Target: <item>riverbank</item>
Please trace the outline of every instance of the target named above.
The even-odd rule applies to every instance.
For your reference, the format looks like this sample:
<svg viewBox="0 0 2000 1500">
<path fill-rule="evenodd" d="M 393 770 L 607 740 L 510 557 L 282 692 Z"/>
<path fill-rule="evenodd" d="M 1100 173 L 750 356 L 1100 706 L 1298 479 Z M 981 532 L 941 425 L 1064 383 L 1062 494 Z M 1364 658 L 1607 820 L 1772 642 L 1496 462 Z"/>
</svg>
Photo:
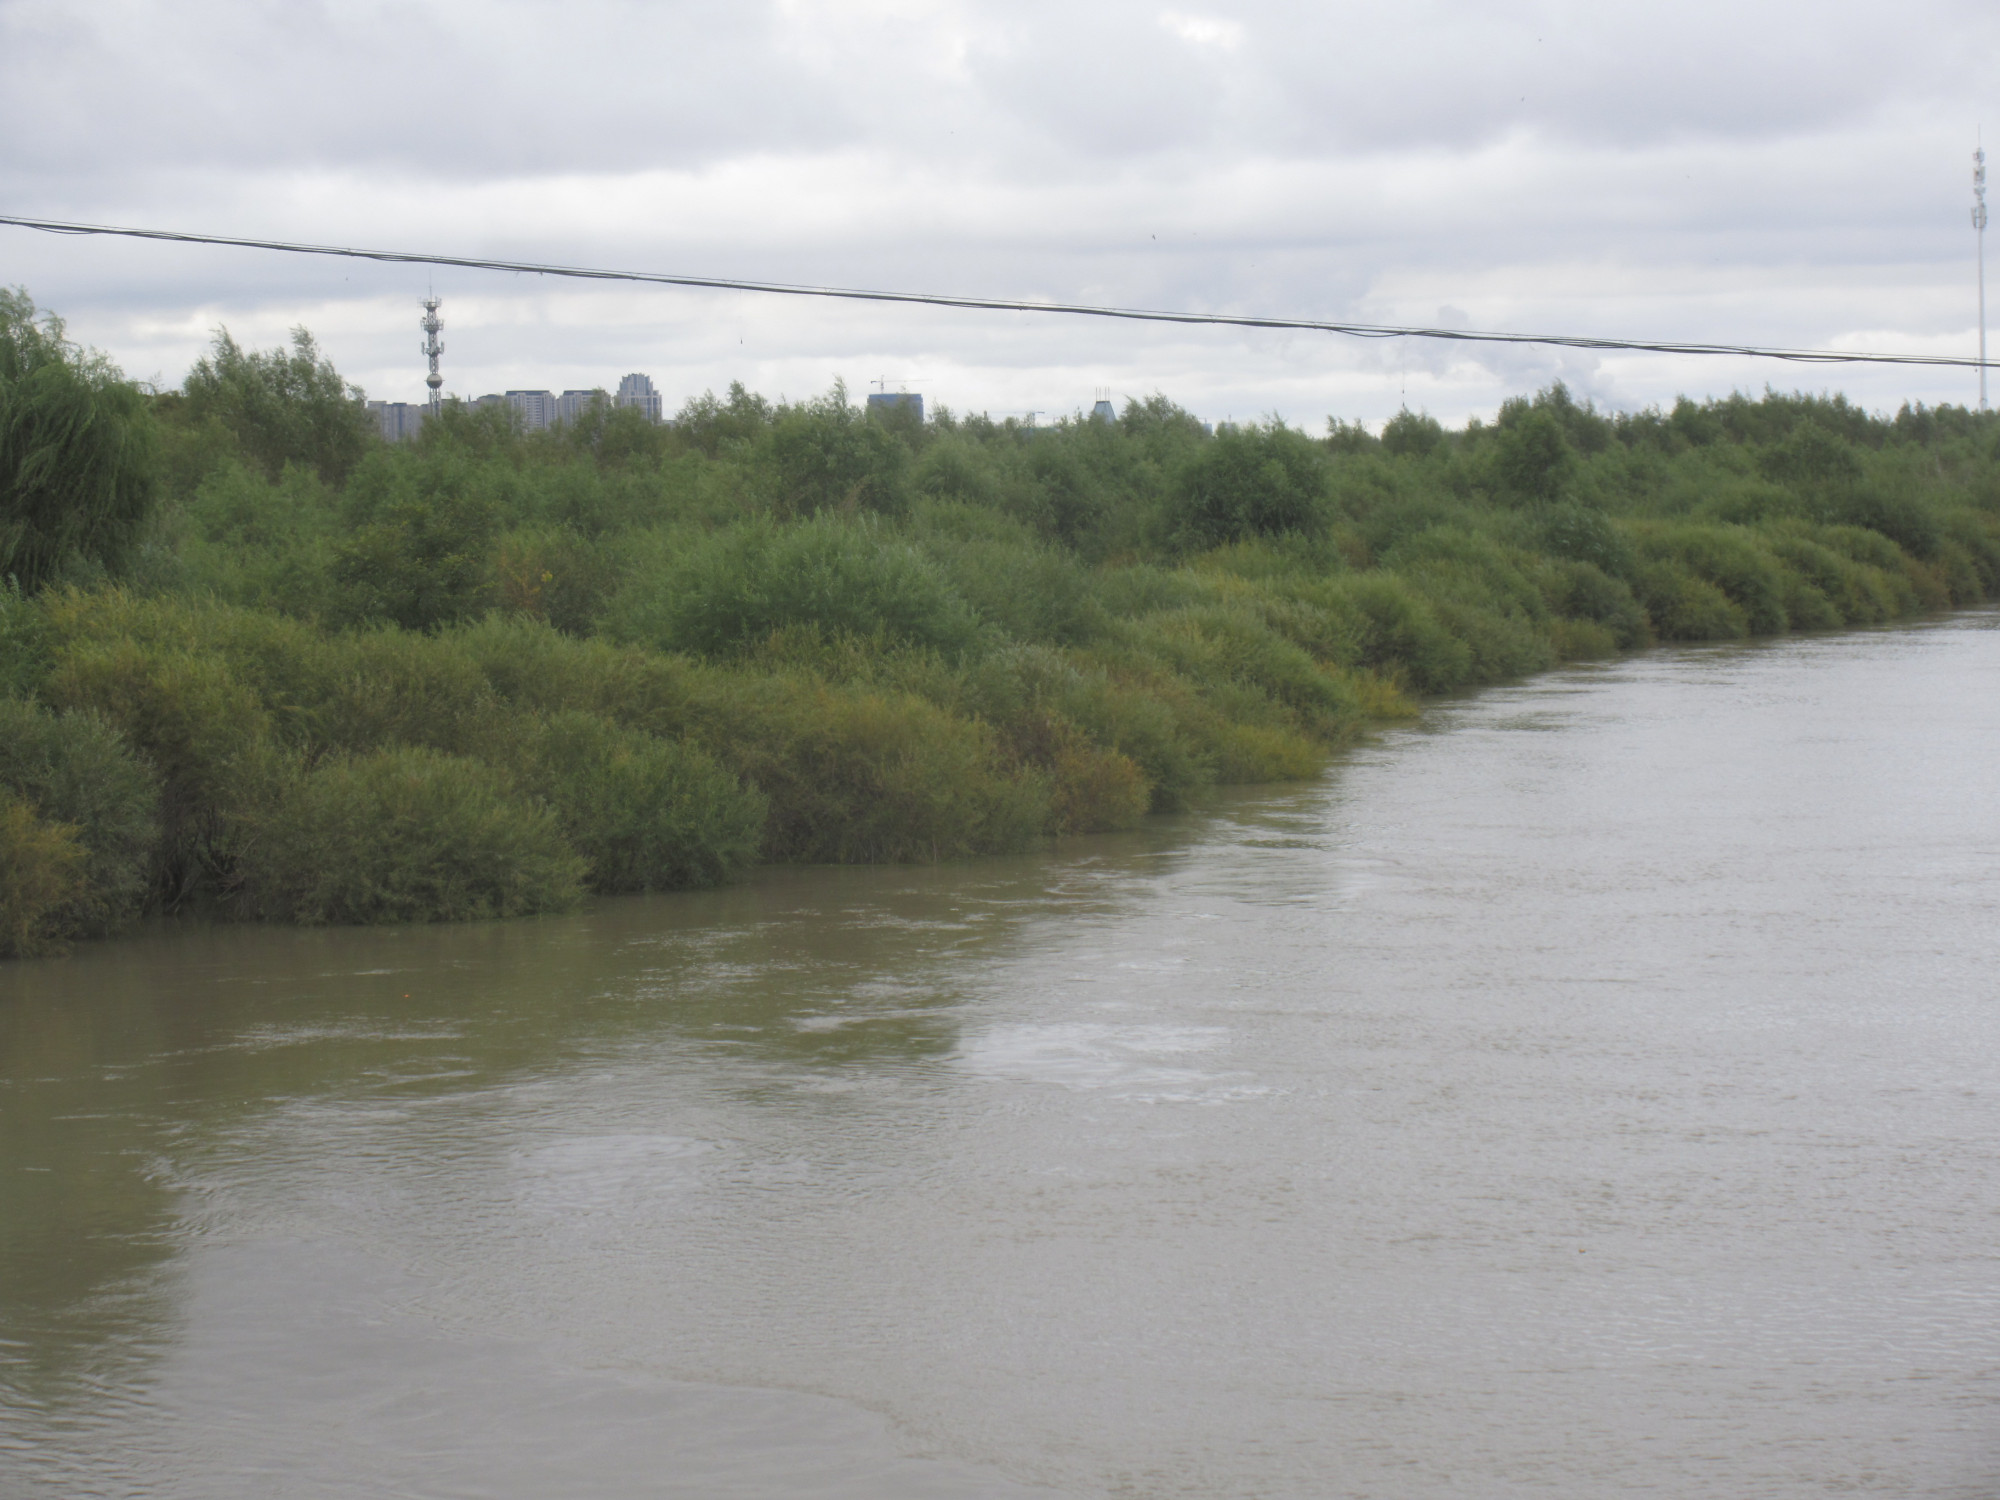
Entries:
<svg viewBox="0 0 2000 1500">
<path fill-rule="evenodd" d="M 758 862 L 927 862 L 1129 825 L 1217 786 L 1306 778 L 1371 724 L 1408 714 L 1416 699 L 1666 641 L 1726 639 L 1881 622 L 2000 597 L 2000 424 L 1954 408 L 1875 418 L 1836 399 L 1770 396 L 1607 418 L 1555 387 L 1455 433 L 1407 412 L 1378 436 L 1335 422 L 1320 439 L 1272 423 L 1210 431 L 1161 397 L 1044 430 L 943 413 L 922 424 L 866 418 L 844 395 L 777 407 L 741 391 L 693 402 L 665 428 L 602 407 L 570 428 L 524 436 L 497 413 L 450 408 L 415 444 L 331 443 L 352 401 L 273 394 L 311 345 L 287 355 L 216 357 L 208 379 L 151 402 L 155 500 L 143 524 L 98 559 L 75 552 L 0 605 L 0 955 L 55 951 L 149 910 L 304 923 L 453 919 L 564 910 L 585 894 L 716 885 Z"/>
</svg>

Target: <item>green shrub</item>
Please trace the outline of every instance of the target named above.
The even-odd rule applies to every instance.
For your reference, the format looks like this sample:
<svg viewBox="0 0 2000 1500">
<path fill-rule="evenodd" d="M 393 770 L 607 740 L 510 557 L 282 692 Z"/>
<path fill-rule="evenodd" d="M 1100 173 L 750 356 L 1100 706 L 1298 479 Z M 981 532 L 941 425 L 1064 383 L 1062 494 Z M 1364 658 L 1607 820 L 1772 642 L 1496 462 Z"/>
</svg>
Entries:
<svg viewBox="0 0 2000 1500">
<path fill-rule="evenodd" d="M 1812 517 L 1821 510 L 1820 504 L 1793 489 L 1745 476 L 1732 476 L 1716 483 L 1694 512 L 1699 518 L 1722 524 L 1752 526 L 1761 526 L 1774 521 Z"/>
<path fill-rule="evenodd" d="M 381 448 L 367 456 L 345 491 L 347 532 L 333 547 L 331 573 L 338 586 L 341 619 L 386 620 L 411 630 L 424 630 L 477 616 L 495 600 L 491 555 L 503 513 L 490 473 L 462 448 L 438 447 L 410 455 Z"/>
<path fill-rule="evenodd" d="M 157 483 L 156 437 L 141 393 L 101 356 L 87 353 L 65 339 L 62 322 L 52 316 L 41 317 L 25 293 L 0 287 L 0 582 L 10 579 L 32 591 L 76 559 L 113 568 L 120 564 L 152 507 Z"/>
<path fill-rule="evenodd" d="M 1446 443 L 1443 426 L 1427 413 L 1417 414 L 1404 407 L 1397 415 L 1386 422 L 1379 441 L 1385 451 L 1397 457 L 1425 457 L 1439 450 Z"/>
<path fill-rule="evenodd" d="M 0 579 L 0 697 L 27 697 L 37 692 L 51 665 L 52 657 L 46 618 L 36 604 L 23 596 L 18 586 L 11 580 Z"/>
<path fill-rule="evenodd" d="M 83 851 L 83 888 L 53 919 L 67 936 L 92 936 L 111 930 L 139 911 L 158 834 L 159 778 L 152 768 L 136 759 L 115 729 L 91 713 L 54 714 L 27 703 L 0 699 L 0 793 L 26 802 L 43 822 L 66 827 Z"/>
<path fill-rule="evenodd" d="M 1361 534 L 1368 561 L 1380 561 L 1408 538 L 1429 530 L 1447 527 L 1471 530 L 1481 522 L 1478 512 L 1461 497 L 1451 492 L 1421 491 L 1410 493 L 1400 492 L 1374 499 L 1367 507 L 1361 525 Z"/>
<path fill-rule="evenodd" d="M 1819 493 L 1843 488 L 1860 479 L 1864 468 L 1850 441 L 1816 421 L 1799 422 L 1785 437 L 1760 449 L 1757 468 L 1767 477 L 1805 491 Z"/>
<path fill-rule="evenodd" d="M 1857 562 L 1796 532 L 1771 535 L 1767 543 L 1773 555 L 1782 562 L 1790 575 L 1825 599 L 1833 612 L 1835 625 L 1873 623 L 1889 618 L 1895 609 L 1893 597 L 1877 570 Z M 1810 624 L 1802 624 L 1799 628 L 1818 628 Z M 1789 595 L 1786 612 L 1791 615 Z"/>
<path fill-rule="evenodd" d="M 290 685 L 283 698 L 267 689 L 266 700 L 292 705 L 287 737 L 313 752 L 329 749 L 357 752 L 399 745 L 426 746 L 451 754 L 486 755 L 508 731 L 508 722 L 480 662 L 454 635 L 425 636 L 389 626 L 333 635 L 310 643 L 297 662 L 312 674 Z"/>
<path fill-rule="evenodd" d="M 1430 607 L 1440 624 L 1466 646 L 1470 660 L 1465 679 L 1466 684 L 1498 682 L 1544 670 L 1554 663 L 1554 649 L 1544 624 L 1515 612 L 1494 608 L 1470 595 L 1470 590 L 1441 590 L 1434 587 L 1426 590 Z M 1416 582 L 1435 585 L 1435 578 L 1427 573 Z"/>
<path fill-rule="evenodd" d="M 442 636 L 476 663 L 501 701 L 511 709 L 546 714 L 577 708 L 669 739 L 684 736 L 694 721 L 694 705 L 717 670 L 688 660 L 598 638 L 576 641 L 543 623 L 519 618 L 491 617 Z"/>
<path fill-rule="evenodd" d="M 1324 769 L 1325 751 L 1300 734 L 1281 726 L 1223 719 L 1213 724 L 1216 780 L 1223 785 L 1253 785 L 1306 779 Z"/>
<path fill-rule="evenodd" d="M 169 906 L 201 894 L 316 920 L 511 909 L 544 899 L 450 889 L 425 847 L 497 848 L 478 806 L 527 809 L 600 891 L 712 883 L 747 860 L 925 860 L 1022 846 L 1041 834 L 1121 827 L 1219 783 L 1307 776 L 1368 720 L 1411 712 L 1409 700 L 1620 648 L 1893 618 L 2000 591 L 2000 426 L 1952 407 L 1880 421 L 1838 400 L 1767 395 L 1606 419 L 1556 387 L 1457 434 L 1406 414 L 1381 441 L 1336 423 L 1322 444 L 1273 424 L 1215 434 L 1161 397 L 1128 404 L 1123 418 L 1039 428 L 939 411 L 931 424 L 874 421 L 833 398 L 777 408 L 741 391 L 692 403 L 672 429 L 601 412 L 550 435 L 456 409 L 409 445 L 370 444 L 342 483 L 290 438 L 274 447 L 199 393 L 153 398 L 176 499 L 127 547 L 125 588 L 0 589 L 0 694 L 68 712 L 0 708 L 0 793 L 27 808 L 22 841 L 72 839 L 106 923 L 133 900 L 102 861 L 141 861 L 141 818 L 114 858 L 94 829 L 147 799 L 128 773 L 156 765 L 162 791 L 151 895 Z M 274 852 L 286 827 L 337 849 L 325 891 Z M 99 808 L 53 792 L 44 735 L 62 741 L 74 787 L 126 787 Z M 233 354 L 231 368 L 318 380 L 341 403 L 320 361 Z M 97 922 L 80 898 L 34 928 L 41 941 Z M 97 576 L 110 559 L 70 548 L 55 577 Z"/>
<path fill-rule="evenodd" d="M 339 483 L 362 457 L 372 439 L 372 423 L 358 390 L 347 385 L 320 353 L 310 333 L 302 327 L 293 329 L 290 350 L 244 352 L 224 329 L 218 329 L 210 353 L 195 364 L 183 385 L 182 399 L 189 424 L 214 420 L 232 435 L 241 453 L 275 480 L 288 462 L 309 465 L 330 483 Z"/>
<path fill-rule="evenodd" d="M 1214 586 L 1190 569 L 1162 567 L 1143 563 L 1108 568 L 1099 572 L 1094 579 L 1098 601 L 1108 615 L 1133 617 L 1192 604 L 1215 597 Z"/>
<path fill-rule="evenodd" d="M 1486 458 L 1490 480 L 1497 495 L 1506 502 L 1518 505 L 1554 502 L 1570 488 L 1576 473 L 1578 459 L 1558 415 L 1547 406 L 1516 399 L 1504 404 Z"/>
<path fill-rule="evenodd" d="M 1183 716 L 1199 712 L 1190 686 L 1153 677 L 1137 679 L 1131 662 L 1121 662 L 1117 678 L 1105 658 L 1080 655 L 1075 659 L 1050 651 L 1029 647 L 1008 653 L 1004 666 L 1015 679 L 1018 698 L 1007 718 L 1047 713 L 1077 726 L 1090 742 L 1127 758 L 1141 771 L 1151 811 L 1182 809 L 1194 793 L 1215 783 L 1215 764 L 1184 728 Z"/>
<path fill-rule="evenodd" d="M 289 466 L 274 480 L 230 458 L 204 477 L 187 501 L 183 518 L 198 539 L 232 551 L 280 549 L 297 543 L 302 533 L 317 534 L 332 530 L 335 502 L 333 493 L 310 467 Z"/>
<path fill-rule="evenodd" d="M 1606 629 L 1615 648 L 1623 650 L 1636 650 L 1650 643 L 1650 629 L 1646 613 L 1628 584 L 1587 561 L 1561 559 L 1547 564 L 1540 575 L 1550 610 L 1572 621 L 1589 622 Z"/>
<path fill-rule="evenodd" d="M 239 901 L 245 913 L 269 920 L 346 924 L 469 920 L 567 910 L 581 898 L 586 861 L 567 844 L 552 812 L 512 794 L 503 775 L 487 765 L 425 749 L 407 748 L 333 759 L 294 777 L 242 824 L 235 874 Z"/>
<path fill-rule="evenodd" d="M 1152 797 L 1145 775 L 1128 755 L 1097 745 L 1075 725 L 1055 712 L 1036 712 L 1019 715 L 1003 727 L 1007 747 L 1022 761 L 1039 769 L 1049 784 L 1048 832 L 1059 835 L 1112 831 L 1133 827 L 1149 809 Z"/>
<path fill-rule="evenodd" d="M 1430 607 L 1402 580 L 1387 574 L 1365 574 L 1336 579 L 1337 593 L 1354 606 L 1364 625 L 1359 664 L 1423 694 L 1449 691 L 1467 682 L 1474 662 L 1470 649 L 1444 627 Z"/>
<path fill-rule="evenodd" d="M 1819 528 L 1815 536 L 1826 546 L 1855 561 L 1890 574 L 1899 573 L 1907 559 L 1895 543 L 1885 535 L 1873 529 L 1840 522 Z"/>
<path fill-rule="evenodd" d="M 1553 557 L 1585 563 L 1616 579 L 1629 579 L 1636 561 L 1630 540 L 1610 518 L 1597 509 L 1573 502 L 1540 506 L 1533 514 L 1530 544 L 1539 551 Z"/>
<path fill-rule="evenodd" d="M 696 738 L 769 798 L 764 857 L 778 862 L 885 863 L 920 861 L 1022 848 L 1046 826 L 1048 791 L 1041 777 L 1009 774 L 991 730 L 907 694 L 832 687 L 779 673 L 719 680 L 706 686 L 695 708 Z"/>
<path fill-rule="evenodd" d="M 909 451 L 901 439 L 880 422 L 870 421 L 847 401 L 844 387 L 837 385 L 828 396 L 803 405 L 781 409 L 770 431 L 770 449 L 782 506 L 790 515 L 809 516 L 825 511 L 899 513 L 907 504 Z"/>
<path fill-rule="evenodd" d="M 71 826 L 41 820 L 25 801 L 0 793 L 0 960 L 61 952 L 67 935 L 64 917 L 86 898 L 88 856 Z"/>
<path fill-rule="evenodd" d="M 591 540 L 564 527 L 515 530 L 499 540 L 493 560 L 499 609 L 547 621 L 567 633 L 586 636 L 601 618 L 624 578 L 623 562 L 612 544 Z"/>
<path fill-rule="evenodd" d="M 1609 656 L 1621 649 L 1618 639 L 1611 629 L 1595 621 L 1569 618 L 1560 618 L 1549 622 L 1549 642 L 1554 660 L 1561 663 Z"/>
<path fill-rule="evenodd" d="M 1939 522 L 1926 505 L 1911 494 L 1897 492 L 1881 484 L 1862 484 L 1845 491 L 1824 508 L 1825 519 L 1840 525 L 1859 527 L 1881 534 L 1910 556 L 1926 560 L 1935 557 L 1943 536 Z"/>
<path fill-rule="evenodd" d="M 1748 631 L 1754 634 L 1778 633 L 1788 626 L 1778 565 L 1742 528 L 1692 525 L 1647 528 L 1639 534 L 1639 545 L 1647 559 L 1667 561 L 1720 589 L 1740 611 Z"/>
<path fill-rule="evenodd" d="M 169 908 L 211 891 L 228 869 L 227 825 L 232 814 L 257 796 L 269 773 L 270 721 L 257 697 L 216 658 L 133 641 L 109 642 L 83 641 L 63 646 L 46 688 L 47 698 L 60 708 L 92 712 L 117 729 L 132 748 L 149 761 L 162 778 L 161 829 L 153 877 L 156 898 Z"/>
<path fill-rule="evenodd" d="M 1349 685 L 1248 610 L 1219 604 L 1159 612 L 1122 625 L 1117 634 L 1129 653 L 1154 662 L 1207 689 L 1229 684 L 1251 686 L 1299 714 L 1299 724 L 1331 742 L 1346 738 L 1360 722 L 1361 714 Z"/>
<path fill-rule="evenodd" d="M 921 553 L 873 526 L 824 517 L 789 527 L 751 521 L 704 539 L 665 576 L 636 578 L 620 595 L 608 621 L 617 635 L 659 648 L 723 656 L 755 645 L 776 630 L 805 625 L 891 644 L 925 646 L 956 657 L 972 649 L 981 633 L 978 618 Z"/>
<path fill-rule="evenodd" d="M 309 754 L 419 743 L 453 753 L 481 753 L 493 735 L 502 732 L 499 701 L 481 663 L 454 635 L 431 636 L 384 625 L 330 634 L 309 622 L 211 602 L 143 598 L 115 590 L 58 595 L 47 607 L 52 631 L 76 649 L 129 643 L 218 665 L 254 697 L 278 739 Z"/>
<path fill-rule="evenodd" d="M 590 888 L 605 893 L 712 886 L 736 877 L 754 860 L 762 840 L 767 803 L 761 794 L 745 789 L 708 754 L 696 748 L 616 726 L 592 714 L 568 710 L 539 723 L 520 740 L 512 755 L 518 785 L 550 806 L 572 845 L 588 860 Z"/>
<path fill-rule="evenodd" d="M 1941 528 L 1946 539 L 1964 549 L 1978 572 L 1984 597 L 1990 597 L 2000 592 L 2000 524 L 1992 517 L 1966 508 L 1949 512 L 1941 521 Z"/>
<path fill-rule="evenodd" d="M 1278 424 L 1225 429 L 1187 461 L 1175 477 L 1166 520 L 1182 547 L 1199 550 L 1259 535 L 1319 532 L 1328 524 L 1328 486 L 1323 454 L 1311 440 Z"/>
<path fill-rule="evenodd" d="M 1717 587 L 1672 561 L 1652 561 L 1640 566 L 1636 593 L 1647 611 L 1654 633 L 1665 641 L 1696 641 L 1742 639 L 1750 634 L 1749 622 L 1742 609 Z"/>
<path fill-rule="evenodd" d="M 978 537 L 935 541 L 924 548 L 952 591 L 982 618 L 1016 641 L 1073 644 L 1088 640 L 1105 627 L 1106 615 L 1095 596 L 1092 577 L 1072 555 L 1029 541 L 1013 541 Z"/>
<path fill-rule="evenodd" d="M 1790 630 L 1801 631 L 1831 629 L 1844 623 L 1841 612 L 1824 590 L 1802 574 L 1789 568 L 1780 570 L 1778 581 L 1782 605 Z"/>
</svg>

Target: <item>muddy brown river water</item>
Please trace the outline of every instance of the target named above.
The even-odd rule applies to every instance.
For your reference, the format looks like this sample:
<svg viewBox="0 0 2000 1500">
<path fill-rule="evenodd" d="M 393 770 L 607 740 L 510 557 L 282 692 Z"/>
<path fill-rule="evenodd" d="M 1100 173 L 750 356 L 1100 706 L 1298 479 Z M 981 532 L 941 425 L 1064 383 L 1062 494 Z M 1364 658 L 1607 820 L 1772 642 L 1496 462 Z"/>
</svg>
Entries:
<svg viewBox="0 0 2000 1500">
<path fill-rule="evenodd" d="M 0 965 L 0 1493 L 11 1500 L 398 1497 L 1610 1497 L 1995 1496 L 2000 1484 L 2000 617 L 1978 614 L 1880 632 L 1644 655 L 1435 706 L 1303 787 L 1232 794 L 1203 811 L 1027 857 L 924 869 L 780 870 L 723 893 L 610 901 L 565 920 L 391 931 L 155 930 L 51 962 Z"/>
</svg>

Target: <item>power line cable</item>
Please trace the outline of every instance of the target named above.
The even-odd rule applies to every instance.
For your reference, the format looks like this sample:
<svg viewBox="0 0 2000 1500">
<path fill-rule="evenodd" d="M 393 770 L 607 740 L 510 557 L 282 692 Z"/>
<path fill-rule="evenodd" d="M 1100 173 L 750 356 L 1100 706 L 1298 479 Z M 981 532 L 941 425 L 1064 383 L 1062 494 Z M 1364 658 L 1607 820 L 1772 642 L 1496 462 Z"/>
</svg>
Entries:
<svg viewBox="0 0 2000 1500">
<path fill-rule="evenodd" d="M 1759 358 L 1814 364 L 1872 364 L 1967 368 L 2000 368 L 2000 362 L 1957 356 L 1778 348 L 1718 343 L 1615 339 L 1576 335 L 1520 333 L 1325 321 L 1250 315 L 1138 309 L 1088 304 L 792 284 L 656 272 L 627 271 L 413 252 L 383 250 L 57 221 L 0 214 L 0 224 L 59 234 L 117 237 L 523 274 L 973 310 L 1039 313 L 1159 323 L 1320 332 L 1372 339 L 1414 338 L 1471 343 L 1548 346 L 1572 349 Z"/>
</svg>

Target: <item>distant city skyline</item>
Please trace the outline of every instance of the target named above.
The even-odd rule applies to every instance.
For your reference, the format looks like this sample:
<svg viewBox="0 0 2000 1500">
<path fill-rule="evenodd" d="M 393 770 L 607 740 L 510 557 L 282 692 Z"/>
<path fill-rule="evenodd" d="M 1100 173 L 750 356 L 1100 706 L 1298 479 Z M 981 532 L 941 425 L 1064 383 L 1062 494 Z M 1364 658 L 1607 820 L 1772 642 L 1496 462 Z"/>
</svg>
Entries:
<svg viewBox="0 0 2000 1500">
<path fill-rule="evenodd" d="M 634 408 L 653 423 L 664 421 L 663 400 L 649 376 L 636 372 L 623 375 L 614 391 L 601 387 L 564 389 L 559 395 L 550 389 L 516 389 L 469 398 L 446 395 L 445 402 L 460 401 L 476 407 L 504 407 L 516 414 L 524 431 L 535 432 L 575 421 L 600 399 L 613 408 Z M 367 408 L 377 421 L 379 433 L 385 441 L 405 441 L 417 435 L 429 414 L 429 403 L 368 400 Z"/>
</svg>

